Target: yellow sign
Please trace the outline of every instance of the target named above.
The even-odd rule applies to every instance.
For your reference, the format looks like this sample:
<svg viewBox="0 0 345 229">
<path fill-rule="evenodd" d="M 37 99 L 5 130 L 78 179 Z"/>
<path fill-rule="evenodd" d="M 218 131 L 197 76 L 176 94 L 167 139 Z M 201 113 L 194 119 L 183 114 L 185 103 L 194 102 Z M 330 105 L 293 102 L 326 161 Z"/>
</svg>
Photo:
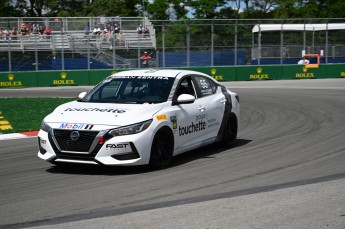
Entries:
<svg viewBox="0 0 345 229">
<path fill-rule="evenodd" d="M 223 80 L 223 76 L 221 75 L 216 75 L 216 69 L 212 68 L 211 70 L 211 74 L 212 78 L 217 79 L 215 80 L 222 81 Z"/>
<path fill-rule="evenodd" d="M 260 79 L 258 80 L 265 79 L 269 79 L 269 75 L 267 74 L 263 74 L 262 71 L 263 73 L 263 69 L 260 67 L 259 66 L 256 70 L 256 74 L 251 74 L 249 75 L 249 79 Z"/>
<path fill-rule="evenodd" d="M 60 74 L 61 80 L 53 80 L 53 85 L 73 85 L 75 84 L 73 79 L 69 80 L 65 79 L 67 78 L 67 73 L 65 72 L 63 72 Z"/>
<path fill-rule="evenodd" d="M 6 120 L 2 120 L 4 119 L 4 115 L 3 117 L 1 111 L 0 113 L 0 130 L 11 130 L 12 128 L 12 127 L 8 121 Z"/>
<path fill-rule="evenodd" d="M 345 72 L 341 72 L 340 76 L 343 77 L 345 77 Z"/>
<path fill-rule="evenodd" d="M 162 121 L 167 120 L 167 116 L 164 114 L 158 114 L 160 115 L 156 115 L 157 121 Z"/>
<path fill-rule="evenodd" d="M 22 81 L 14 81 L 14 76 L 15 78 L 14 74 L 8 74 L 7 77 L 8 77 L 8 81 L 0 81 L 0 87 L 19 87 L 23 86 L 23 85 Z"/>
</svg>

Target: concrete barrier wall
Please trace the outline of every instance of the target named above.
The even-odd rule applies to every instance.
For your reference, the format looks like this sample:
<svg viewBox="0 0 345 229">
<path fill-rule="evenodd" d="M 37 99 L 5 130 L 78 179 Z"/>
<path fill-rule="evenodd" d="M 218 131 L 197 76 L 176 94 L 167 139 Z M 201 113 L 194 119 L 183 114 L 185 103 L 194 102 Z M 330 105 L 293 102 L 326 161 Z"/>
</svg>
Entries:
<svg viewBox="0 0 345 229">
<path fill-rule="evenodd" d="M 255 66 L 214 67 L 206 67 L 178 68 L 198 71 L 208 74 L 219 81 L 237 81 L 260 80 L 271 80 L 294 79 L 307 79 L 330 78 L 345 78 L 345 64 L 323 64 L 316 68 L 307 68 L 303 65 Z M 6 72 L 0 73 L 0 88 L 40 87 L 55 86 L 61 86 L 94 85 L 113 73 L 121 71 L 119 70 L 108 70 L 81 70 L 59 71 L 20 72 Z"/>
</svg>

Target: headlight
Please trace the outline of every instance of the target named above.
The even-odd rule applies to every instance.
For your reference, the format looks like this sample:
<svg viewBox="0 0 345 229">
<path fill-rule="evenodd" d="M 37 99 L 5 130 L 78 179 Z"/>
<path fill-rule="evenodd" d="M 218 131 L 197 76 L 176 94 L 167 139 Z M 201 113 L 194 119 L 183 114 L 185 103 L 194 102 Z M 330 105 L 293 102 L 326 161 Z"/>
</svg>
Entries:
<svg viewBox="0 0 345 229">
<path fill-rule="evenodd" d="M 152 122 L 152 118 L 151 120 L 149 120 L 139 123 L 124 127 L 114 129 L 109 131 L 109 134 L 113 136 L 120 136 L 134 134 L 139 133 L 145 130 L 149 127 Z"/>
<path fill-rule="evenodd" d="M 42 121 L 40 129 L 46 132 L 49 132 L 51 128 L 48 124 L 43 121 Z"/>
</svg>

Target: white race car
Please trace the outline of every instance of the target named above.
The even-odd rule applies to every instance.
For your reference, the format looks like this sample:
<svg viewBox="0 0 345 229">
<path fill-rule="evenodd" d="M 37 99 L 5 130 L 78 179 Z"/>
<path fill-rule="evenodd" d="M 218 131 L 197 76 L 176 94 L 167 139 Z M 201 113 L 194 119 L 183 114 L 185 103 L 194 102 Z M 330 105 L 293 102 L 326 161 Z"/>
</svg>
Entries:
<svg viewBox="0 0 345 229">
<path fill-rule="evenodd" d="M 39 152 L 37 156 L 54 164 L 62 162 L 110 165 L 137 165 L 148 164 L 156 168 L 162 168 L 168 165 L 173 156 L 215 142 L 220 142 L 228 146 L 236 139 L 240 112 L 239 99 L 237 94 L 227 89 L 211 77 L 200 72 L 183 70 L 161 70 L 145 69 L 119 72 L 108 77 L 88 92 L 81 93 L 78 100 L 63 104 L 58 107 L 42 121 L 41 128 L 38 135 Z"/>
</svg>

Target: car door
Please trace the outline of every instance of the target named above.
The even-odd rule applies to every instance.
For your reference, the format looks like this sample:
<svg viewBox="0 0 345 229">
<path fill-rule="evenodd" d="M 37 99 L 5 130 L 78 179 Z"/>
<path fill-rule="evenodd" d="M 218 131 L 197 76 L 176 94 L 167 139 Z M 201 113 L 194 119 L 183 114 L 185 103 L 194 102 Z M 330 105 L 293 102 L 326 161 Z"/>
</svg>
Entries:
<svg viewBox="0 0 345 229">
<path fill-rule="evenodd" d="M 222 121 L 224 115 L 226 99 L 224 94 L 221 91 L 221 89 L 213 80 L 201 75 L 194 75 L 193 80 L 197 94 L 198 98 L 198 106 L 204 108 L 203 116 L 198 119 L 202 118 L 202 119 L 206 124 L 205 131 L 202 136 L 202 143 L 206 145 L 207 144 L 214 142 L 218 134 Z"/>
<path fill-rule="evenodd" d="M 201 145 L 203 137 L 206 133 L 206 118 L 207 116 L 203 107 L 203 102 L 197 98 L 197 94 L 195 90 L 194 84 L 191 76 L 186 76 L 181 79 L 175 90 L 174 98 L 175 102 L 181 94 L 189 94 L 195 96 L 196 98 L 194 102 L 185 104 L 177 104 L 173 106 L 177 125 L 175 132 L 176 137 L 175 138 L 176 141 L 175 148 L 176 151 L 184 151 L 190 149 L 195 148 Z"/>
</svg>

